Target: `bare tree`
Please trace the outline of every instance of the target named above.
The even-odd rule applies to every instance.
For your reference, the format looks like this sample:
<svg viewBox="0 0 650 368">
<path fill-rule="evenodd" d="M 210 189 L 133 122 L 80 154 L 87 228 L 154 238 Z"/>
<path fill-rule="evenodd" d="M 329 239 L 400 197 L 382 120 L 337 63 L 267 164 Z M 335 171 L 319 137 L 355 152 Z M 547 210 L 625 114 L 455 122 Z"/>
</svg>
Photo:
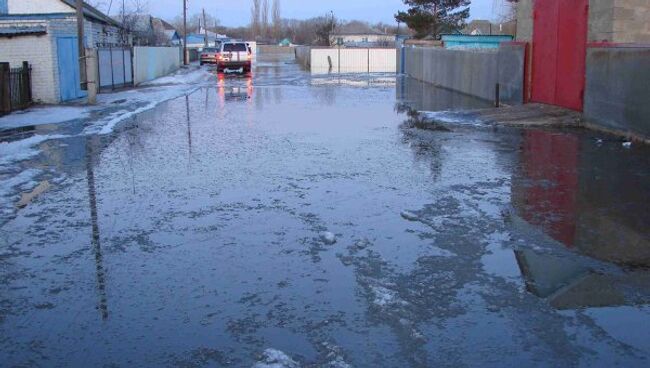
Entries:
<svg viewBox="0 0 650 368">
<path fill-rule="evenodd" d="M 260 27 L 261 5 L 261 0 L 254 0 L 251 9 L 251 26 L 252 38 L 255 39 L 260 35 Z"/>
<path fill-rule="evenodd" d="M 120 31 L 120 38 L 123 44 L 127 44 L 132 34 L 138 32 L 139 25 L 147 11 L 148 3 L 146 0 L 132 0 L 123 2 L 120 8 L 120 12 L 118 18 L 123 27 Z"/>
<path fill-rule="evenodd" d="M 269 19 L 269 4 L 268 0 L 263 0 L 262 13 L 262 36 L 266 39 L 269 35 L 269 30 L 270 26 Z"/>
<path fill-rule="evenodd" d="M 272 13 L 273 27 L 273 36 L 277 42 L 282 37 L 282 28 L 281 9 L 280 0 L 274 0 Z"/>
</svg>

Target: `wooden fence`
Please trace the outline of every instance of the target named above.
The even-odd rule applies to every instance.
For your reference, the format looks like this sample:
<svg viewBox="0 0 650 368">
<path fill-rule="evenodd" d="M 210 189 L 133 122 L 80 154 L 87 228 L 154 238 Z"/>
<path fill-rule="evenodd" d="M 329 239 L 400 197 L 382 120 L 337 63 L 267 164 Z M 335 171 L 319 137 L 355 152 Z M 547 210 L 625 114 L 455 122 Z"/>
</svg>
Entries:
<svg viewBox="0 0 650 368">
<path fill-rule="evenodd" d="M 11 69 L 9 63 L 0 63 L 0 115 L 4 115 L 16 110 L 24 109 L 28 107 L 32 104 L 31 73 L 31 68 L 26 60 L 21 67 Z"/>
</svg>

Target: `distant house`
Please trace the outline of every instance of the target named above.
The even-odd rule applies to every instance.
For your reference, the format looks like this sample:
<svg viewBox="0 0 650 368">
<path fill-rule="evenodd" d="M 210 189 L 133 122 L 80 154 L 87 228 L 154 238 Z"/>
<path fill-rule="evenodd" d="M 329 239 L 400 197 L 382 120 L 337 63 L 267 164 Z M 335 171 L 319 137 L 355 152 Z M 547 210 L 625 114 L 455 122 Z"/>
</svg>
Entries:
<svg viewBox="0 0 650 368">
<path fill-rule="evenodd" d="M 166 37 L 166 41 L 173 46 L 177 46 L 182 44 L 182 39 L 180 35 L 174 26 L 167 22 L 161 19 L 157 19 L 160 21 L 161 26 Z"/>
<path fill-rule="evenodd" d="M 11 66 L 19 66 L 24 60 L 32 65 L 32 94 L 35 102 L 46 103 L 58 103 L 85 97 L 85 92 L 80 89 L 80 77 L 78 61 L 77 22 L 75 14 L 75 0 L 0 0 L 0 61 L 9 62 Z M 101 44 L 121 44 L 121 27 L 119 23 L 91 6 L 84 4 L 85 45 L 89 47 Z"/>
<path fill-rule="evenodd" d="M 222 41 L 231 39 L 226 36 L 227 35 L 218 34 L 214 32 L 201 29 L 200 28 L 199 33 L 192 33 L 187 35 L 187 47 L 190 49 L 201 49 L 205 47 L 206 37 L 207 33 L 207 42 L 208 46 L 215 46 L 217 41 Z"/>
<path fill-rule="evenodd" d="M 516 33 L 516 29 L 517 25 L 516 20 L 506 22 L 498 23 L 493 23 L 487 20 L 472 20 L 462 31 L 461 33 L 466 35 L 477 36 L 505 35 L 509 35 L 514 37 Z"/>
<path fill-rule="evenodd" d="M 138 46 L 169 46 L 180 45 L 181 38 L 176 30 L 172 25 L 165 21 L 147 14 L 132 16 L 125 17 L 124 22 L 120 15 L 116 19 L 120 24 L 124 24 L 129 29 L 132 39 L 133 45 Z"/>
<path fill-rule="evenodd" d="M 367 25 L 361 22 L 351 22 L 351 23 L 338 27 L 335 31 L 330 34 L 330 45 L 334 46 L 351 47 L 377 47 L 394 46 L 395 42 L 395 37 L 379 30 L 374 29 Z"/>
</svg>

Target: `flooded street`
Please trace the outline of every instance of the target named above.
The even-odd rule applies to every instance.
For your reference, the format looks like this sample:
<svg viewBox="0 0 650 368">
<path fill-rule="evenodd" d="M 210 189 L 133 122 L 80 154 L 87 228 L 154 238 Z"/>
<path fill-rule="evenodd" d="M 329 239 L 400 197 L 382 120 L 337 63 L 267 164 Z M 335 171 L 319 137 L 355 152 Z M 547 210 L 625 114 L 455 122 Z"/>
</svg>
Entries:
<svg viewBox="0 0 650 368">
<path fill-rule="evenodd" d="M 641 367 L 650 365 L 650 149 L 636 144 L 627 149 L 616 138 L 584 130 L 519 129 L 460 122 L 436 130 L 418 129 L 404 110 L 440 111 L 488 107 L 485 103 L 391 75 L 308 75 L 292 62 L 260 60 L 252 76 L 215 77 L 190 95 L 170 100 L 119 125 L 111 135 L 66 134 L 40 144 L 41 153 L 20 165 L 45 172 L 49 188 L 25 207 L 0 219 L 0 351 L 2 366 L 155 367 L 509 367 Z"/>
</svg>

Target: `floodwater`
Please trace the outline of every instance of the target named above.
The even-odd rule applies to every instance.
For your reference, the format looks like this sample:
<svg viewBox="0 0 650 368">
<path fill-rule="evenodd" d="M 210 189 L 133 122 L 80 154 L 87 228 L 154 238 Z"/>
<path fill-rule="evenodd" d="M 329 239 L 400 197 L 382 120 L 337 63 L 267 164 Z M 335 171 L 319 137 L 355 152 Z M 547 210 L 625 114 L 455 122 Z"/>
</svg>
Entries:
<svg viewBox="0 0 650 368">
<path fill-rule="evenodd" d="M 110 136 L 74 136 L 41 143 L 43 153 L 22 165 L 49 169 L 51 188 L 0 224 L 0 351 L 2 366 L 97 366 L 265 367 L 277 362 L 279 367 L 504 367 L 508 366 L 577 367 L 649 366 L 650 353 L 650 150 L 637 145 L 625 149 L 616 138 L 578 130 L 523 129 L 449 125 L 445 131 L 414 129 L 403 106 L 421 110 L 443 110 L 485 107 L 485 103 L 389 75 L 310 76 L 291 63 L 260 61 L 253 76 L 227 76 L 124 123 Z"/>
</svg>

